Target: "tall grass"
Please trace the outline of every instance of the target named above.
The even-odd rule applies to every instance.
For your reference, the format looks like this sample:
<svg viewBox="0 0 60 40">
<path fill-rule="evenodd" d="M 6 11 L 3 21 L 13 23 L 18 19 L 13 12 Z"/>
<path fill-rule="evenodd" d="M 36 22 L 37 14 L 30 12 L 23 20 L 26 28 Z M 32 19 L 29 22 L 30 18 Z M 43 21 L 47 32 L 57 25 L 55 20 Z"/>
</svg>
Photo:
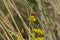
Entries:
<svg viewBox="0 0 60 40">
<path fill-rule="evenodd" d="M 0 0 L 1 4 L 0 2 L 0 40 L 60 40 L 60 35 L 59 37 L 60 31 L 59 33 L 60 29 L 59 23 L 60 25 L 59 21 L 60 23 L 60 17 L 59 19 L 60 15 L 59 17 L 60 13 L 60 9 L 59 6 L 60 8 L 59 0 Z M 40 39 L 41 37 L 43 39 Z M 37 39 L 38 37 L 39 39 Z M 32 17 L 34 18 L 31 18 Z"/>
</svg>

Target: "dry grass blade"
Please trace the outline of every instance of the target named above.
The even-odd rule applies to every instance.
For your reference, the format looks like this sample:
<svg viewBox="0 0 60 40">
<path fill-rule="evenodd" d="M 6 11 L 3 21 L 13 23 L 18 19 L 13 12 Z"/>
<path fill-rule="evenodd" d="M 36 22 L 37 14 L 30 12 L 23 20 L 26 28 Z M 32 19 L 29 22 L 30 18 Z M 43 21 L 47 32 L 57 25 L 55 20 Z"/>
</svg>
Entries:
<svg viewBox="0 0 60 40">
<path fill-rule="evenodd" d="M 8 0 L 11 5 L 17 13 L 23 24 L 25 29 L 26 29 L 27 33 L 30 34 L 31 33 L 29 28 L 28 28 L 21 15 L 20 14 L 20 13 L 15 5 L 14 5 Z M 14 3 L 14 2 L 13 1 L 13 3 Z"/>
<path fill-rule="evenodd" d="M 10 39 L 6 32 L 1 24 L 0 23 L 0 27 L 1 27 L 3 31 L 5 36 L 6 36 L 7 40 L 11 40 Z M 1 19 L 0 21 L 1 23 Z"/>
<path fill-rule="evenodd" d="M 4 3 L 11 17 L 13 22 L 14 22 L 15 26 L 21 37 L 21 40 L 24 40 L 22 36 L 18 27 L 11 13 L 11 11 L 10 11 L 6 2 L 6 0 L 3 0 Z"/>
<path fill-rule="evenodd" d="M 4 23 L 7 25 L 10 30 L 14 32 L 15 30 L 10 22 L 7 17 L 6 18 L 4 14 L 1 10 L 0 8 L 0 13 L 3 18 Z"/>
</svg>

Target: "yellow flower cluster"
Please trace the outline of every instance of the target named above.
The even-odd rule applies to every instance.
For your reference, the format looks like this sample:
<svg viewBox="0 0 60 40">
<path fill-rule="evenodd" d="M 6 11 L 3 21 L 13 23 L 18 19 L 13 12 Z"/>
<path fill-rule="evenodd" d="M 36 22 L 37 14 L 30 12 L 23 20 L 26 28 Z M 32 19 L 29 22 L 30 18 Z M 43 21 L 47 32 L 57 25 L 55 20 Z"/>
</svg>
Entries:
<svg viewBox="0 0 60 40">
<path fill-rule="evenodd" d="M 42 36 L 41 38 L 39 37 L 34 40 L 44 40 L 44 38 Z"/>
<path fill-rule="evenodd" d="M 44 31 L 40 29 L 33 29 L 33 31 L 37 33 L 44 34 Z"/>
<path fill-rule="evenodd" d="M 35 22 L 36 21 L 36 17 L 32 15 L 33 16 L 29 16 L 28 19 L 30 21 Z"/>
</svg>

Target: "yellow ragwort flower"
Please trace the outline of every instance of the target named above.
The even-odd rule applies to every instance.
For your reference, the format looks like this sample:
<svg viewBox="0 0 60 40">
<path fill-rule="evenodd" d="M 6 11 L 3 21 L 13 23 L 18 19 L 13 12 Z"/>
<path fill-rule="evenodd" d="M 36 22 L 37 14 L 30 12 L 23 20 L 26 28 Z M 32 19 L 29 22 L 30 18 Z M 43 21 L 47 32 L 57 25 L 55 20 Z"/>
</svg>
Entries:
<svg viewBox="0 0 60 40">
<path fill-rule="evenodd" d="M 44 40 L 44 37 L 39 37 L 34 40 Z"/>
<path fill-rule="evenodd" d="M 34 29 L 34 32 L 44 34 L 44 31 L 40 29 Z"/>
<path fill-rule="evenodd" d="M 35 22 L 36 21 L 36 17 L 32 15 L 33 16 L 29 16 L 28 19 L 30 21 Z"/>
<path fill-rule="evenodd" d="M 36 29 L 39 31 L 36 32 L 43 34 L 44 34 L 44 31 L 40 29 Z"/>
</svg>

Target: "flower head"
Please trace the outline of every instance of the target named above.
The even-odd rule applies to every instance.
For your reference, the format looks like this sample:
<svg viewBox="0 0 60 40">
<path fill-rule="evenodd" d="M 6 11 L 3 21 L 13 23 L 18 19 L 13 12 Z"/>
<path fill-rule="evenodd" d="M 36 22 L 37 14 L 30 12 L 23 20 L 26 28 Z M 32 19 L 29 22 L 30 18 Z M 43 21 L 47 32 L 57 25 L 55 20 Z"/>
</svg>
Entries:
<svg viewBox="0 0 60 40">
<path fill-rule="evenodd" d="M 36 21 L 36 17 L 32 15 L 33 16 L 29 16 L 28 19 L 30 21 L 35 22 Z"/>
<path fill-rule="evenodd" d="M 44 34 L 44 31 L 40 29 L 33 29 L 33 31 L 37 33 Z"/>
<path fill-rule="evenodd" d="M 44 40 L 44 37 L 39 37 L 34 40 Z"/>
</svg>

